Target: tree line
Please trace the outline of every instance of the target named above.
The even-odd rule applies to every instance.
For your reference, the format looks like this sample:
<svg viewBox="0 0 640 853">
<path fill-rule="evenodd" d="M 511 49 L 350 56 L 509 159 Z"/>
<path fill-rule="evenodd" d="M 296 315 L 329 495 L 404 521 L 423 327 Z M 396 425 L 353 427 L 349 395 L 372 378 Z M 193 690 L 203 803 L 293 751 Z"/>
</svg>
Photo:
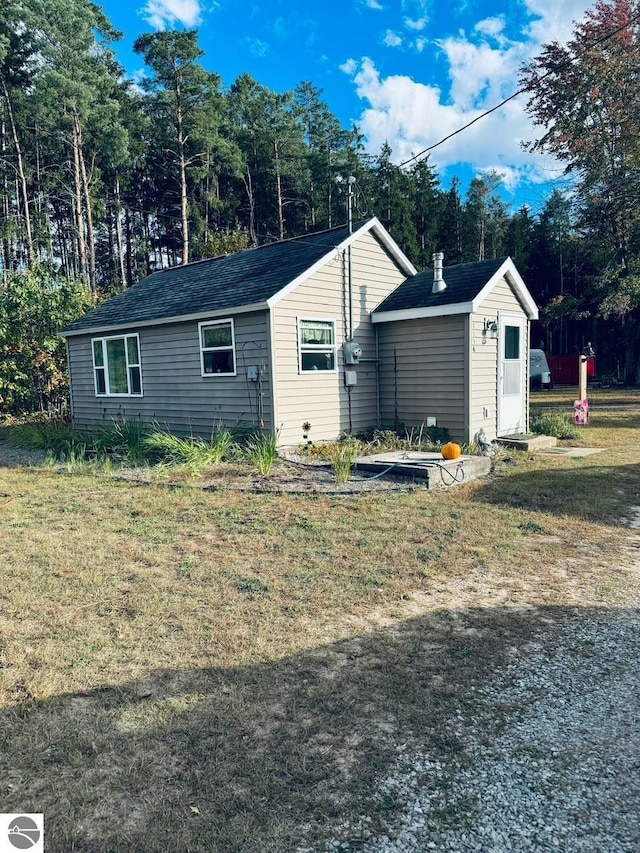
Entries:
<svg viewBox="0 0 640 853">
<path fill-rule="evenodd" d="M 511 212 L 503 200 L 499 173 L 476 175 L 463 195 L 457 179 L 445 188 L 427 157 L 402 168 L 393 163 L 393 151 L 386 143 L 377 154 L 367 153 L 358 127 L 344 129 L 323 99 L 321 90 L 307 80 L 285 94 L 273 92 L 245 73 L 226 87 L 219 76 L 205 68 L 197 30 L 171 30 L 141 35 L 134 44 L 147 72 L 136 86 L 115 59 L 118 34 L 100 6 L 86 0 L 6 0 L 0 10 L 0 254 L 4 282 L 0 292 L 0 378 L 7 403 L 8 347 L 14 354 L 20 321 L 11 306 L 21 293 L 32 306 L 39 294 L 68 293 L 71 312 L 128 287 L 157 267 L 192 261 L 344 223 L 348 176 L 355 176 L 355 219 L 376 214 L 418 268 L 429 266 L 433 251 L 444 251 L 447 265 L 511 254 L 542 311 L 533 339 L 552 352 L 573 352 L 592 340 L 602 363 L 631 381 L 638 380 L 640 280 L 638 266 L 639 127 L 638 4 L 627 0 L 600 0 L 566 45 L 550 44 L 521 72 L 530 114 L 542 132 L 529 148 L 551 153 L 564 163 L 573 183 L 571 193 L 553 192 L 538 216 L 526 208 Z M 60 322 L 62 306 L 53 311 Z"/>
</svg>

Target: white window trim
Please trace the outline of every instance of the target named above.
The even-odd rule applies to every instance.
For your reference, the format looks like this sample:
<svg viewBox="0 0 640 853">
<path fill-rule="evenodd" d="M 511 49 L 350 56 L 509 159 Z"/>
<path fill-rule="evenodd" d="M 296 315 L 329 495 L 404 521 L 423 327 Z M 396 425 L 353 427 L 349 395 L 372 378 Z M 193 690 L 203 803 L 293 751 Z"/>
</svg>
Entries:
<svg viewBox="0 0 640 853">
<path fill-rule="evenodd" d="M 200 322 L 198 325 L 198 337 L 200 354 L 201 370 L 201 375 L 204 379 L 237 376 L 237 358 L 235 342 L 235 326 L 233 318 L 225 318 Z M 206 373 L 204 367 L 204 352 L 228 351 L 231 350 L 233 357 L 233 364 L 234 368 L 233 372 L 221 373 Z M 204 347 L 203 343 L 202 328 L 207 327 L 229 324 L 231 328 L 231 346 L 227 345 L 220 347 Z"/>
<path fill-rule="evenodd" d="M 95 396 L 99 398 L 111 397 L 124 398 L 140 398 L 144 396 L 144 388 L 142 370 L 142 361 L 139 334 L 137 333 L 113 335 L 91 338 L 91 351 L 92 355 Z M 97 381 L 97 369 L 103 369 L 105 376 L 105 388 L 110 389 L 110 381 L 108 361 L 105 343 L 109 340 L 114 340 L 121 339 L 125 341 L 125 355 L 127 375 L 127 385 L 130 389 L 130 376 L 129 371 L 130 367 L 138 367 L 140 374 L 140 393 L 114 393 L 107 390 L 103 393 L 99 392 Z M 138 358 L 138 364 L 129 365 L 129 356 L 126 342 L 128 338 L 135 338 L 137 342 Z M 102 345 L 104 366 L 98 368 L 95 362 L 95 352 L 94 343 L 98 340 Z"/>
<path fill-rule="evenodd" d="M 298 337 L 298 372 L 302 375 L 323 375 L 337 373 L 338 369 L 337 358 L 336 323 L 335 319 L 324 317 L 300 317 L 297 319 Z M 302 338 L 301 329 L 304 322 L 314 323 L 315 322 L 330 323 L 333 331 L 333 345 L 317 344 L 302 344 Z M 333 368 L 329 370 L 303 370 L 302 365 L 302 356 L 303 352 L 326 352 L 329 350 L 333 350 Z"/>
</svg>

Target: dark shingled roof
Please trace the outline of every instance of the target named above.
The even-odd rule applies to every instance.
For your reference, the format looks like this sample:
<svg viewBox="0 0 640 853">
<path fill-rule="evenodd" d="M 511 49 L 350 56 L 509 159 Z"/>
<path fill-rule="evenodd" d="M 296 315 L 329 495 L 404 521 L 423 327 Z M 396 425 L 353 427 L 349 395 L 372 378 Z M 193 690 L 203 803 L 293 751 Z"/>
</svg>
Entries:
<svg viewBox="0 0 640 853">
<path fill-rule="evenodd" d="M 472 301 L 507 259 L 500 258 L 445 267 L 442 272 L 447 288 L 439 293 L 432 293 L 433 269 L 422 272 L 406 280 L 375 309 L 375 313 L 390 311 L 424 308 L 435 308 L 456 303 L 464 303 Z"/>
<path fill-rule="evenodd" d="M 92 331 L 113 327 L 132 326 L 138 323 L 224 310 L 264 302 L 304 272 L 348 237 L 347 225 L 200 262 L 162 270 L 154 273 L 65 327 L 60 334 L 87 330 Z M 353 227 L 355 231 L 365 223 L 359 223 Z"/>
</svg>

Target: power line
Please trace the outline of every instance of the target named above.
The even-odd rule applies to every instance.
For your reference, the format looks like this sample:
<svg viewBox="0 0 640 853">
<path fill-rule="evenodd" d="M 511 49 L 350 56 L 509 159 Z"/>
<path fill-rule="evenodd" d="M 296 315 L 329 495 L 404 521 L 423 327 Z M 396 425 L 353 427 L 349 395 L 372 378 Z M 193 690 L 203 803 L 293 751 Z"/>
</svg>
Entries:
<svg viewBox="0 0 640 853">
<path fill-rule="evenodd" d="M 594 47 L 605 42 L 634 23 L 640 21 L 640 12 L 629 18 L 626 22 L 609 33 L 595 40 L 573 57 L 541 75 L 535 81 L 513 93 L 498 104 L 482 113 L 463 126 L 399 164 L 399 168 L 407 165 L 466 130 L 477 122 L 496 111 L 520 95 L 531 90 L 549 76 L 568 67 Z"/>
</svg>

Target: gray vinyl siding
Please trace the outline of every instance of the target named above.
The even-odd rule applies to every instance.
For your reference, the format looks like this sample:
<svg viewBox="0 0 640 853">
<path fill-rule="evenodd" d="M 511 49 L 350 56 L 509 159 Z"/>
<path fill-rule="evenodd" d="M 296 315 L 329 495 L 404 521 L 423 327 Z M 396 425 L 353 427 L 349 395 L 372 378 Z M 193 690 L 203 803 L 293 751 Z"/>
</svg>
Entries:
<svg viewBox="0 0 640 853">
<path fill-rule="evenodd" d="M 380 376 L 383 426 L 393 427 L 396 420 L 396 399 L 397 403 L 397 420 L 407 428 L 420 427 L 428 417 L 436 417 L 438 427 L 447 428 L 452 440 L 466 441 L 466 409 L 465 398 L 467 353 L 465 328 L 466 324 L 465 315 L 453 315 L 443 317 L 400 321 L 379 324 Z"/>
<path fill-rule="evenodd" d="M 246 368 L 250 365 L 260 365 L 265 429 L 272 430 L 268 339 L 266 311 L 239 315 L 234 318 L 236 376 L 202 376 L 197 321 L 128 329 L 107 335 L 137 333 L 139 337 L 143 396 L 121 397 L 96 396 L 94 383 L 91 338 L 101 337 L 100 333 L 70 337 L 68 341 L 73 417 L 77 428 L 88 428 L 113 418 L 139 418 L 146 422 L 155 422 L 179 435 L 193 434 L 208 437 L 217 425 L 231 426 L 242 423 L 258 426 L 257 394 L 260 390 L 257 384 L 246 380 Z"/>
<path fill-rule="evenodd" d="M 495 440 L 497 431 L 499 341 L 489 337 L 483 338 L 482 331 L 485 321 L 497 320 L 500 313 L 518 314 L 526 317 L 523 307 L 506 280 L 501 279 L 483 301 L 477 312 L 471 316 L 473 357 L 472 361 L 471 410 L 470 433 L 472 438 L 480 428 L 484 428 L 488 440 Z M 529 323 L 525 321 L 525 339 L 523 343 L 525 370 L 528 371 Z M 525 384 L 525 393 L 528 394 L 528 380 Z M 525 408 L 528 410 L 528 400 Z"/>
<path fill-rule="evenodd" d="M 273 308 L 274 342 L 276 355 L 277 393 L 276 406 L 280 445 L 298 445 L 302 440 L 302 423 L 308 421 L 311 425 L 310 439 L 317 441 L 335 440 L 342 431 L 357 431 L 377 426 L 377 392 L 375 331 L 370 320 L 370 312 L 407 277 L 372 233 L 366 233 L 352 247 L 354 339 L 362 346 L 364 360 L 357 365 L 346 368 L 357 372 L 357 384 L 349 393 L 344 384 L 344 364 L 342 346 L 348 335 L 349 302 L 346 252 L 338 254 Z M 335 320 L 337 352 L 335 372 L 300 373 L 298 358 L 298 319 Z"/>
</svg>

